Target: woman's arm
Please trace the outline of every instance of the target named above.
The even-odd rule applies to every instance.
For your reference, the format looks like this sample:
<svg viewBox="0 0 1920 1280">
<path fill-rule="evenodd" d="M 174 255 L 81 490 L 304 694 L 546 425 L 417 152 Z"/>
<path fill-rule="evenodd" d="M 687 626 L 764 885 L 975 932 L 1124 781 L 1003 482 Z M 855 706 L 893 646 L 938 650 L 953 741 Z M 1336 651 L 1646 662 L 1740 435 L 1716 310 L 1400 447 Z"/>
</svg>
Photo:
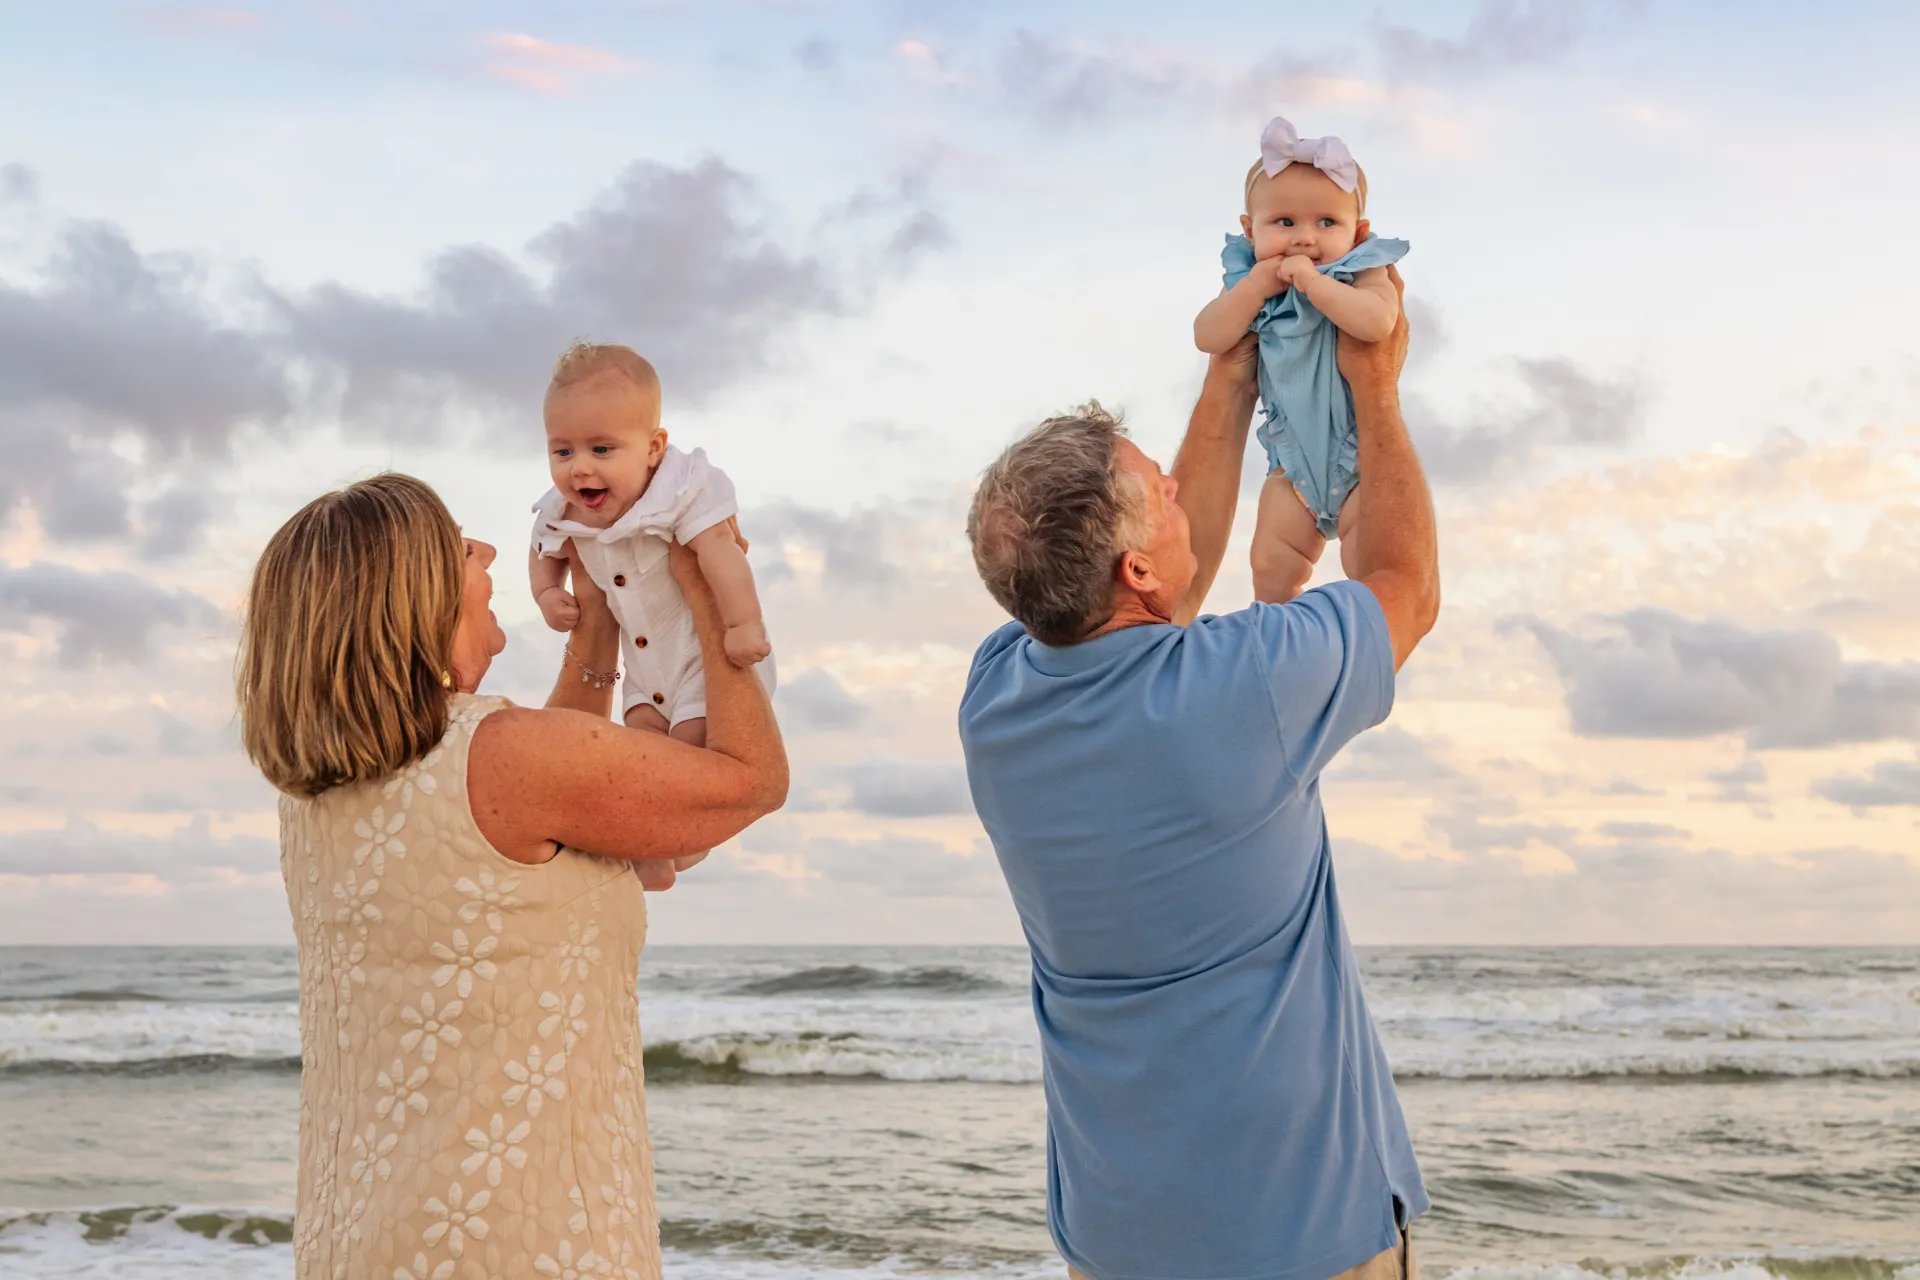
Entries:
<svg viewBox="0 0 1920 1280">
<path fill-rule="evenodd" d="M 1267 299 L 1283 291 L 1287 286 L 1278 276 L 1280 258 L 1258 261 L 1245 277 L 1207 304 L 1195 319 L 1194 330 L 1196 347 L 1213 355 L 1227 351 L 1244 336 Z"/>
<path fill-rule="evenodd" d="M 1384 268 L 1377 267 L 1361 272 L 1352 284 L 1347 284 L 1310 269 L 1296 273 L 1293 283 L 1339 330 L 1363 342 L 1380 342 L 1392 334 L 1400 313 L 1399 299 Z"/>
<path fill-rule="evenodd" d="M 769 701 L 756 675 L 725 660 L 723 620 L 691 550 L 675 545 L 671 563 L 694 617 L 702 651 L 707 693 L 707 748 L 692 747 L 659 734 L 626 728 L 607 720 L 610 692 L 580 681 L 580 668 L 568 662 L 546 710 L 512 708 L 487 717 L 475 732 L 469 763 L 470 804 L 482 834 L 505 856 L 531 864 L 548 860 L 558 844 L 609 857 L 636 859 L 680 857 L 713 848 L 784 803 L 788 784 L 788 763 Z M 619 639 L 603 602 L 582 599 L 582 628 L 574 633 L 573 650 L 596 670 L 610 670 Z M 582 632 L 591 629 L 594 657 L 586 657 Z"/>
</svg>

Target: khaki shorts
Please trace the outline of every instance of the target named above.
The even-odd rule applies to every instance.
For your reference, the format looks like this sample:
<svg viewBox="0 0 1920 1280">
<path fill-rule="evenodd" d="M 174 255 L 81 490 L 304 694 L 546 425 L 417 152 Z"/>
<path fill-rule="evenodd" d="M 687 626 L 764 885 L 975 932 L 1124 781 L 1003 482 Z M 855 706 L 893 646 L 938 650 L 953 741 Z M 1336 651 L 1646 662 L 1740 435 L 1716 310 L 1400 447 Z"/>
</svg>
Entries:
<svg viewBox="0 0 1920 1280">
<path fill-rule="evenodd" d="M 1410 1232 L 1403 1232 L 1400 1245 L 1383 1252 L 1357 1266 L 1333 1276 L 1328 1280 L 1419 1280 L 1418 1262 L 1411 1244 Z M 1069 1265 L 1068 1273 L 1071 1280 L 1089 1280 L 1083 1273 Z"/>
</svg>

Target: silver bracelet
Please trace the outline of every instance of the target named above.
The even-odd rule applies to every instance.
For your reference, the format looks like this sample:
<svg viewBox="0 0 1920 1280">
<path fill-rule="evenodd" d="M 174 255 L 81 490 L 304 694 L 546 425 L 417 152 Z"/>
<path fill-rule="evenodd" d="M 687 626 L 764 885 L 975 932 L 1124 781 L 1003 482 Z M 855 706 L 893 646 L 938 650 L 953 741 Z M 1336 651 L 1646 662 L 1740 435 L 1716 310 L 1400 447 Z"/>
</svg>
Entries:
<svg viewBox="0 0 1920 1280">
<path fill-rule="evenodd" d="M 600 672 L 591 667 L 575 653 L 568 642 L 563 647 L 564 658 L 573 662 L 581 670 L 581 683 L 588 683 L 597 689 L 609 688 L 619 680 L 618 668 L 610 672 Z"/>
</svg>

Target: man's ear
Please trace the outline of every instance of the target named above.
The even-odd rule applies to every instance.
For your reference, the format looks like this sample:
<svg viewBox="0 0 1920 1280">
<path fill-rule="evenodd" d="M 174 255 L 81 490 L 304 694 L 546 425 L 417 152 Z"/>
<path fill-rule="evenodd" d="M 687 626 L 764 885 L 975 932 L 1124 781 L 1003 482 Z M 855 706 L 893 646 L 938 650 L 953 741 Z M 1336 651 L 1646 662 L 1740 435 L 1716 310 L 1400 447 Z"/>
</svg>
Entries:
<svg viewBox="0 0 1920 1280">
<path fill-rule="evenodd" d="M 1360 218 L 1356 224 L 1355 245 L 1362 243 L 1371 236 L 1370 222 L 1367 218 Z"/>
<path fill-rule="evenodd" d="M 1120 558 L 1116 572 L 1121 584 L 1128 589 L 1137 593 L 1149 592 L 1158 585 L 1158 576 L 1150 558 L 1138 551 L 1126 551 Z"/>
</svg>

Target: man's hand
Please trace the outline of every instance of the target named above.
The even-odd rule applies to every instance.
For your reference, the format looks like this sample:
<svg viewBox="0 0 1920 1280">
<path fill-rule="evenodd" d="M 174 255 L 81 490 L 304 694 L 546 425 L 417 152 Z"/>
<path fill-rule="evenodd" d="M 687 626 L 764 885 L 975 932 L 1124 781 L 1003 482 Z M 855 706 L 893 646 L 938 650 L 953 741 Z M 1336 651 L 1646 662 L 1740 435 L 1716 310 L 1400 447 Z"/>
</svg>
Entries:
<svg viewBox="0 0 1920 1280">
<path fill-rule="evenodd" d="M 1338 333 L 1336 353 L 1338 369 L 1357 396 L 1366 393 L 1394 392 L 1408 352 L 1409 331 L 1404 300 L 1404 282 L 1396 267 L 1390 265 L 1385 269 L 1395 289 L 1399 312 L 1394 329 L 1384 340 L 1370 343 L 1355 338 L 1343 331 Z"/>
<path fill-rule="evenodd" d="M 1231 347 L 1210 357 L 1207 380 L 1234 395 L 1255 393 L 1258 368 L 1258 335 L 1250 331 Z"/>
</svg>

